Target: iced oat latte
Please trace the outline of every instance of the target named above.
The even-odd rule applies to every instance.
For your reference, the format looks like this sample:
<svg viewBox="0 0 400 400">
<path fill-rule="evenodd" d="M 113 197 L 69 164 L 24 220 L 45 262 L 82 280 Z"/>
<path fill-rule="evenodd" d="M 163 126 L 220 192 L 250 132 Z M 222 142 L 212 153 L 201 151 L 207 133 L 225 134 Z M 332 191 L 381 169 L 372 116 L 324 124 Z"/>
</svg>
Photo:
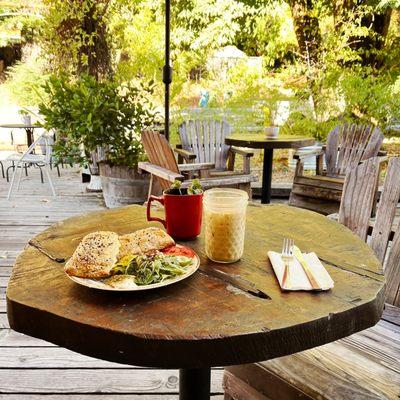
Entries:
<svg viewBox="0 0 400 400">
<path fill-rule="evenodd" d="M 246 211 L 248 199 L 247 193 L 241 190 L 233 189 L 212 189 L 205 192 L 204 197 L 205 250 L 207 255 L 212 261 L 226 263 L 231 263 L 240 259 L 243 255 L 246 217 Z"/>
</svg>

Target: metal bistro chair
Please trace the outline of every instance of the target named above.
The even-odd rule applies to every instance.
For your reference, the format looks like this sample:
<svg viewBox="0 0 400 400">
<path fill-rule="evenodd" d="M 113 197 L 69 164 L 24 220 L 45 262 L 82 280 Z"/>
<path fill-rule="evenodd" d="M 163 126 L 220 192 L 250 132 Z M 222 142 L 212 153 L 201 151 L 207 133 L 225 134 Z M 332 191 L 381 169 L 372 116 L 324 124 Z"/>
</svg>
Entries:
<svg viewBox="0 0 400 400">
<path fill-rule="evenodd" d="M 14 150 L 1 150 L 0 153 L 0 164 L 1 174 L 3 178 L 6 178 L 6 172 L 7 168 L 6 167 L 6 163 L 8 163 L 10 157 L 20 154 L 19 155 L 23 154 L 17 151 L 14 139 L 13 131 L 11 129 L 10 134 L 11 145 L 14 147 Z M 7 182 L 9 181 L 8 178 L 8 173 L 7 176 Z M 27 171 L 24 172 L 27 174 Z M 13 167 L 14 163 L 12 166 Z"/>
<path fill-rule="evenodd" d="M 43 182 L 43 170 L 46 175 L 53 195 L 56 196 L 54 186 L 51 178 L 50 169 L 52 157 L 52 146 L 50 140 L 51 135 L 47 132 L 44 132 L 35 140 L 25 153 L 11 156 L 6 160 L 14 163 L 14 169 L 7 197 L 8 201 L 10 199 L 18 170 L 20 168 L 17 186 L 17 190 L 19 190 L 22 176 L 22 170 L 31 165 L 37 166 L 39 168 L 42 182 Z M 41 146 L 45 154 L 35 154 L 35 148 Z"/>
<path fill-rule="evenodd" d="M 13 151 L 4 150 L 0 151 L 0 164 L 1 174 L 3 178 L 6 178 L 6 174 L 5 171 L 6 171 L 5 167 L 5 163 L 8 163 L 8 160 L 9 162 L 11 157 L 20 156 L 21 156 L 21 153 L 18 153 L 14 151 Z M 8 174 L 7 176 L 7 182 L 8 180 Z M 12 165 L 11 168 L 13 167 Z"/>
</svg>

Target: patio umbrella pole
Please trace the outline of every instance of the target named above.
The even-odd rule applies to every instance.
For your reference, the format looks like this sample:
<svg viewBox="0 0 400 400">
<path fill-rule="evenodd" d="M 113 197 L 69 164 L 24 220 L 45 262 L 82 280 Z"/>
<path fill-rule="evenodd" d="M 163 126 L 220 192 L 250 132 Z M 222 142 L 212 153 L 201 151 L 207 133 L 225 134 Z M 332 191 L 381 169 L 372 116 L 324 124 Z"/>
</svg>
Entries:
<svg viewBox="0 0 400 400">
<path fill-rule="evenodd" d="M 170 64 L 170 0 L 166 0 L 165 7 L 165 64 L 163 68 L 163 81 L 165 85 L 165 129 L 164 133 L 167 140 L 169 140 L 169 136 L 170 104 L 170 85 L 172 81 L 172 68 Z"/>
</svg>

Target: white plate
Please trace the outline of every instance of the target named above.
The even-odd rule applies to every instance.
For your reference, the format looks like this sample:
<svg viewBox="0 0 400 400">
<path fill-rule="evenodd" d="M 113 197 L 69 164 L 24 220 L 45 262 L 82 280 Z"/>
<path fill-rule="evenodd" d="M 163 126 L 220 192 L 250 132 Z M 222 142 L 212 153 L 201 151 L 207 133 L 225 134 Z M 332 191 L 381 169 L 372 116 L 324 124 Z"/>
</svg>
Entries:
<svg viewBox="0 0 400 400">
<path fill-rule="evenodd" d="M 186 267 L 188 271 L 184 274 L 171 279 L 169 279 L 159 283 L 147 285 L 137 285 L 136 287 L 127 289 L 115 288 L 98 280 L 86 278 L 83 278 L 67 275 L 71 280 L 81 285 L 91 288 L 109 291 L 117 291 L 121 292 L 140 291 L 148 290 L 167 286 L 179 282 L 187 278 L 196 272 L 200 265 L 200 261 L 199 257 L 196 252 L 192 260 L 192 264 Z M 182 247 L 187 247 L 185 246 L 179 246 Z"/>
</svg>

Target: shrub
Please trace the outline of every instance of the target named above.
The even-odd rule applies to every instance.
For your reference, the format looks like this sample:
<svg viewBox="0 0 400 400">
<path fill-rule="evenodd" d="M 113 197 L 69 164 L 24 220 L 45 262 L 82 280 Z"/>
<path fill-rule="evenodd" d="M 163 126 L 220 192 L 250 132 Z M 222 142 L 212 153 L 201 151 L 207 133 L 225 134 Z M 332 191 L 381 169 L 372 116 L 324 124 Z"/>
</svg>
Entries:
<svg viewBox="0 0 400 400">
<path fill-rule="evenodd" d="M 72 162 L 82 163 L 89 161 L 90 153 L 100 147 L 105 148 L 107 161 L 113 165 L 134 166 L 144 158 L 144 151 L 140 139 L 141 131 L 151 126 L 155 123 L 156 114 L 148 98 L 152 92 L 153 82 L 138 85 L 128 84 L 122 84 L 113 80 L 97 81 L 91 76 L 83 75 L 76 80 L 71 82 L 64 74 L 59 77 L 52 76 L 44 87 L 49 101 L 40 105 L 40 111 L 45 119 L 44 128 L 56 130 L 59 134 L 54 148 L 57 158 Z"/>
</svg>

